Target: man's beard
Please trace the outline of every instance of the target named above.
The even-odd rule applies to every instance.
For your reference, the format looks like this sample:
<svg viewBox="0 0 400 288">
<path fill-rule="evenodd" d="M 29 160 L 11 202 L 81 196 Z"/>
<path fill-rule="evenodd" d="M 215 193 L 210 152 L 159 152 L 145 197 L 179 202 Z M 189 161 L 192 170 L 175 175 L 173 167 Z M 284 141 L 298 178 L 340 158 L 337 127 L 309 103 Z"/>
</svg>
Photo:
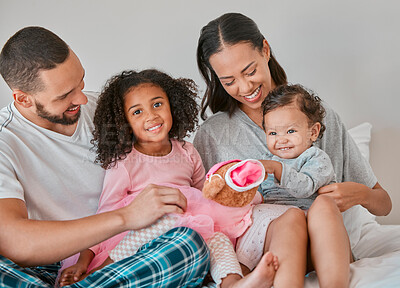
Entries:
<svg viewBox="0 0 400 288">
<path fill-rule="evenodd" d="M 45 110 L 44 106 L 36 101 L 35 102 L 37 110 L 37 115 L 44 119 L 56 124 L 69 125 L 75 124 L 79 119 L 81 111 L 80 110 L 72 117 L 68 117 L 64 114 L 62 114 L 62 116 L 53 115 L 47 111 Z"/>
</svg>

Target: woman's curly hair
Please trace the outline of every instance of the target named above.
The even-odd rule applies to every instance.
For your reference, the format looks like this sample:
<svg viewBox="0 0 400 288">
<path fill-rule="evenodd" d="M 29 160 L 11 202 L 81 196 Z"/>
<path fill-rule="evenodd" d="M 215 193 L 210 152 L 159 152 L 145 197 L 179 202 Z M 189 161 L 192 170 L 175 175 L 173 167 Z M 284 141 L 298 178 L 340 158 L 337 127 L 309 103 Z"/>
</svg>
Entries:
<svg viewBox="0 0 400 288">
<path fill-rule="evenodd" d="M 117 161 L 125 158 L 127 154 L 131 152 L 135 139 L 134 135 L 126 118 L 124 110 L 124 99 L 126 94 L 133 88 L 143 84 L 151 84 L 160 87 L 166 94 L 168 98 L 173 121 L 169 136 L 178 140 L 182 140 L 197 128 L 198 122 L 199 105 L 196 100 L 198 96 L 197 86 L 193 80 L 185 78 L 173 78 L 167 74 L 158 70 L 152 69 L 148 69 L 139 72 L 132 70 L 125 71 L 110 78 L 104 87 L 97 101 L 97 106 L 94 117 L 94 125 L 93 138 L 91 142 L 95 147 L 97 153 L 96 162 L 100 164 L 105 170 L 115 165 Z"/>
<path fill-rule="evenodd" d="M 271 90 L 267 96 L 264 100 L 261 107 L 263 112 L 263 116 L 264 116 L 269 112 L 277 108 L 285 106 L 295 102 L 301 111 L 306 115 L 309 120 L 310 126 L 318 122 L 321 124 L 320 132 L 317 138 L 322 138 L 324 132 L 326 127 L 322 122 L 325 116 L 325 110 L 321 103 L 321 99 L 317 96 L 311 91 L 299 84 L 286 84 L 275 87 L 277 88 Z M 262 126 L 265 131 L 264 117 L 263 118 Z"/>
</svg>

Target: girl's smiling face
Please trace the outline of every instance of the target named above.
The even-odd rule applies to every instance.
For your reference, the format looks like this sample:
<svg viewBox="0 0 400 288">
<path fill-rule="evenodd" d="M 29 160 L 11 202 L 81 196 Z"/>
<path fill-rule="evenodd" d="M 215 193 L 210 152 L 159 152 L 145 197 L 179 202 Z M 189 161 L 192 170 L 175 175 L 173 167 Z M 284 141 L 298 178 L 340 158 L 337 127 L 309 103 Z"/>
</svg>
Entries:
<svg viewBox="0 0 400 288">
<path fill-rule="evenodd" d="M 243 42 L 230 46 L 226 46 L 219 52 L 211 56 L 209 60 L 210 64 L 218 77 L 222 85 L 228 94 L 239 102 L 239 107 L 248 115 L 255 112 L 259 113 L 262 101 L 264 100 L 270 90 L 274 88 L 275 84 L 272 79 L 268 65 L 270 54 L 270 48 L 265 40 L 261 51 L 255 49 L 251 43 Z"/>
<path fill-rule="evenodd" d="M 157 147 L 162 148 L 167 144 L 170 147 L 168 134 L 172 126 L 173 121 L 170 108 L 168 97 L 164 91 L 160 87 L 150 83 L 146 83 L 133 88 L 126 93 L 125 97 L 124 108 L 126 117 L 136 139 L 134 144 L 136 148 L 139 146 L 141 147 L 140 151 L 146 154 L 150 154 L 142 150 L 147 147 L 153 149 Z"/>
<path fill-rule="evenodd" d="M 312 144 L 318 137 L 321 125 L 319 122 L 310 125 L 308 117 L 301 111 L 299 109 L 296 104 L 289 104 L 288 106 L 280 107 L 268 112 L 264 117 L 265 129 L 267 142 L 267 146 L 271 153 L 281 158 L 288 159 L 296 158 L 306 150 L 311 147 Z"/>
</svg>

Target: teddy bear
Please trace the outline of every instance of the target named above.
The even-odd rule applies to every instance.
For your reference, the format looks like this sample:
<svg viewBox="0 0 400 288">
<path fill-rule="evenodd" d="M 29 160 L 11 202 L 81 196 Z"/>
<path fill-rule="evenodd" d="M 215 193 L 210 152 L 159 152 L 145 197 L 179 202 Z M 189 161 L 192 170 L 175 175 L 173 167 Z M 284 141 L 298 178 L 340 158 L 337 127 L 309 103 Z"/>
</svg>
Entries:
<svg viewBox="0 0 400 288">
<path fill-rule="evenodd" d="M 219 163 L 213 166 L 206 175 L 206 179 L 202 191 L 204 197 L 212 200 L 219 204 L 213 207 L 215 231 L 220 231 L 227 235 L 234 244 L 237 238 L 243 234 L 252 222 L 251 218 L 252 210 L 255 205 L 264 202 L 261 194 L 257 191 L 258 187 L 264 180 L 266 176 L 264 167 L 260 161 L 252 159 L 242 160 L 235 159 Z"/>
<path fill-rule="evenodd" d="M 265 169 L 259 160 L 248 159 L 243 161 L 235 159 L 219 163 L 213 166 L 206 175 L 206 180 L 202 191 L 205 198 L 211 199 L 222 205 L 230 207 L 242 207 L 250 203 L 256 196 L 258 186 L 264 181 L 265 175 Z"/>
</svg>

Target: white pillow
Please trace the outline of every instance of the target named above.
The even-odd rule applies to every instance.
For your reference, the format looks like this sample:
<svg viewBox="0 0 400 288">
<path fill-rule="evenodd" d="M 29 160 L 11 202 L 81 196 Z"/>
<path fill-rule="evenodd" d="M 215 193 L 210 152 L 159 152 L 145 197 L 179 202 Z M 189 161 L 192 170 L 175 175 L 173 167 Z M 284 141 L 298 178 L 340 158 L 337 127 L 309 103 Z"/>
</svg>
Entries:
<svg viewBox="0 0 400 288">
<path fill-rule="evenodd" d="M 371 138 L 371 132 L 372 126 L 369 122 L 365 122 L 348 130 L 349 133 L 355 141 L 360 150 L 362 155 L 369 161 L 369 146 Z"/>
<path fill-rule="evenodd" d="M 352 207 L 343 213 L 343 217 L 344 223 L 348 232 L 352 250 L 359 241 L 361 235 L 361 231 L 364 225 L 368 223 L 375 222 L 375 216 L 366 209 L 360 205 L 357 205 Z M 372 125 L 369 123 L 365 122 L 348 130 L 349 134 L 354 140 L 359 148 L 362 155 L 369 161 L 369 146 L 371 138 L 371 133 Z"/>
</svg>

